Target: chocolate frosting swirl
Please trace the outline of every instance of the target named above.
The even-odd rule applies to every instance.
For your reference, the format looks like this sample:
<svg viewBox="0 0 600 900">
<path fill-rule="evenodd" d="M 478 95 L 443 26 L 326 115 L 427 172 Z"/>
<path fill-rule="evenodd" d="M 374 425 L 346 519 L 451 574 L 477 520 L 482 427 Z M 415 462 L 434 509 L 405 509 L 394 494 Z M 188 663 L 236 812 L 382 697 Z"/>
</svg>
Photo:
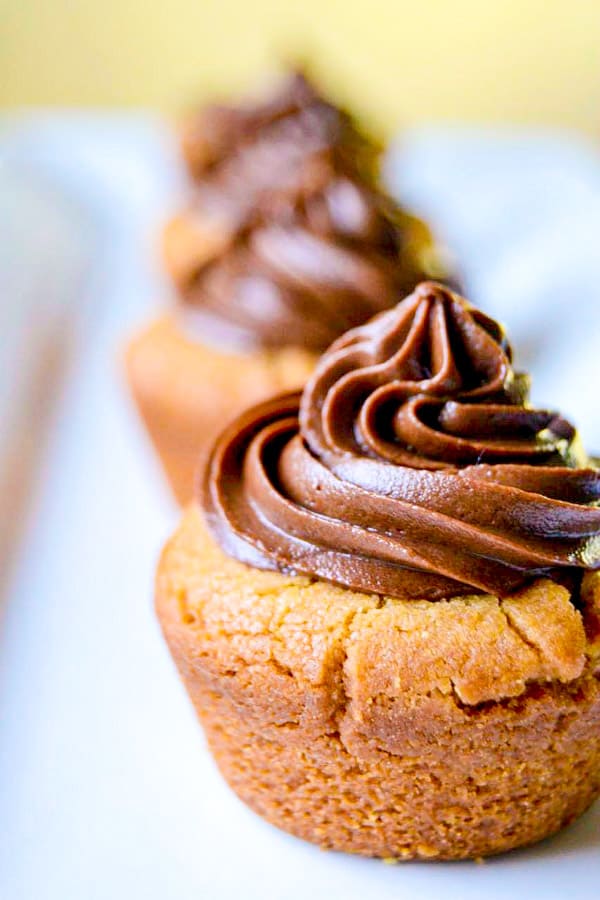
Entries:
<svg viewBox="0 0 600 900">
<path fill-rule="evenodd" d="M 292 164 L 301 156 L 333 146 L 347 155 L 346 163 L 353 166 L 365 177 L 372 180 L 377 175 L 381 145 L 361 132 L 350 114 L 322 97 L 303 71 L 296 69 L 283 79 L 272 95 L 237 106 L 210 104 L 187 119 L 182 132 L 182 151 L 190 174 L 200 183 L 226 181 L 231 177 L 231 168 L 244 164 L 250 165 L 257 145 L 263 148 L 265 143 L 279 145 L 280 157 Z M 271 179 L 272 172 L 252 173 Z"/>
<path fill-rule="evenodd" d="M 302 74 L 296 73 L 285 83 L 280 93 L 265 104 L 247 108 L 210 107 L 196 125 L 195 138 L 188 137 L 188 159 L 197 179 L 195 199 L 183 218 L 198 235 L 197 247 L 191 249 L 184 267 L 174 273 L 187 323 L 203 337 L 238 347 L 295 345 L 319 353 L 343 333 L 393 305 L 425 277 L 448 278 L 442 258 L 426 225 L 400 208 L 377 186 L 380 147 L 362 134 L 348 114 L 323 100 Z"/>
<path fill-rule="evenodd" d="M 210 529 L 227 553 L 257 567 L 316 576 L 351 588 L 403 598 L 437 599 L 479 591 L 503 595 L 534 577 L 545 576 L 572 584 L 579 570 L 600 568 L 600 472 L 581 451 L 574 428 L 557 413 L 528 406 L 528 378 L 513 371 L 511 349 L 500 326 L 460 297 L 438 284 L 424 283 L 398 306 L 343 336 L 324 355 L 303 394 L 280 396 L 247 412 L 224 432 L 213 451 L 204 476 L 203 501 Z"/>
</svg>

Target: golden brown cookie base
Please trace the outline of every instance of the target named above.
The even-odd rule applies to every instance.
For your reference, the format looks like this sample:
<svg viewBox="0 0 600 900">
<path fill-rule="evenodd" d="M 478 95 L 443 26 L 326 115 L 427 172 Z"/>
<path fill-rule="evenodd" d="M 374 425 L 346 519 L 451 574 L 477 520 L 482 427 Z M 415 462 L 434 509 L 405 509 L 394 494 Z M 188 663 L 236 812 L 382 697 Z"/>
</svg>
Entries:
<svg viewBox="0 0 600 900">
<path fill-rule="evenodd" d="M 193 495 L 195 474 L 201 457 L 226 423 L 245 408 L 276 393 L 302 387 L 315 364 L 313 356 L 291 347 L 269 352 L 228 353 L 200 344 L 186 337 L 173 317 L 166 316 L 152 324 L 132 340 L 127 350 L 126 361 L 129 383 L 140 412 L 169 479 L 173 491 L 179 503 L 189 502 Z"/>
<path fill-rule="evenodd" d="M 591 754 L 586 742 L 596 740 L 600 721 L 598 687 L 589 683 L 585 695 L 570 699 L 563 696 L 532 697 L 510 712 L 502 710 L 502 718 L 480 714 L 471 721 L 458 721 L 446 738 L 447 760 L 429 754 L 426 744 L 420 756 L 391 756 L 383 752 L 367 759 L 348 752 L 338 734 L 323 735 L 300 746 L 283 731 L 280 740 L 269 739 L 251 728 L 229 699 L 198 685 L 192 696 L 218 767 L 237 795 L 266 820 L 288 832 L 326 848 L 385 858 L 459 859 L 483 857 L 534 843 L 556 832 L 584 812 L 600 792 L 600 754 Z"/>
<path fill-rule="evenodd" d="M 169 645 L 204 727 L 214 756 L 227 781 L 244 801 L 273 824 L 324 847 L 381 857 L 454 859 L 489 855 L 540 840 L 576 818 L 600 792 L 600 647 L 587 638 L 581 616 L 574 609 L 565 590 L 544 580 L 509 598 L 469 597 L 438 603 L 412 602 L 359 594 L 321 582 L 253 570 L 225 557 L 207 534 L 199 512 L 192 507 L 163 555 L 157 582 L 157 609 Z M 600 591 L 588 584 L 585 603 L 600 606 Z M 586 622 L 594 622 L 595 610 L 586 609 Z"/>
</svg>

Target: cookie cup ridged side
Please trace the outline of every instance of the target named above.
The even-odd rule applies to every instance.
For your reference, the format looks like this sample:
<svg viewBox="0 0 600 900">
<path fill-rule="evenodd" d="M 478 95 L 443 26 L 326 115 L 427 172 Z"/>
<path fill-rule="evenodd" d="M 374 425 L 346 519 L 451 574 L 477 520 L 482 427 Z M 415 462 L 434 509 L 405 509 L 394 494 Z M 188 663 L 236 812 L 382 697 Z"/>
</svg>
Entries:
<svg viewBox="0 0 600 900">
<path fill-rule="evenodd" d="M 578 817 L 600 792 L 600 581 L 587 575 L 579 612 L 565 589 L 544 579 L 505 599 L 475 595 L 441 602 L 401 601 L 349 591 L 317 580 L 255 570 L 226 557 L 208 534 L 200 511 L 192 505 L 163 553 L 157 579 L 157 610 L 170 650 L 202 723 L 211 750 L 225 779 L 244 802 L 274 825 L 321 846 L 378 857 L 456 859 L 490 855 L 538 841 Z"/>
<path fill-rule="evenodd" d="M 181 505 L 189 502 L 193 496 L 196 471 L 204 453 L 227 422 L 246 408 L 276 393 L 301 388 L 314 368 L 315 356 L 293 347 L 244 353 L 228 352 L 194 340 L 182 330 L 176 316 L 165 316 L 152 323 L 130 341 L 125 358 L 128 381 L 136 404 L 165 470 L 176 498 Z"/>
</svg>

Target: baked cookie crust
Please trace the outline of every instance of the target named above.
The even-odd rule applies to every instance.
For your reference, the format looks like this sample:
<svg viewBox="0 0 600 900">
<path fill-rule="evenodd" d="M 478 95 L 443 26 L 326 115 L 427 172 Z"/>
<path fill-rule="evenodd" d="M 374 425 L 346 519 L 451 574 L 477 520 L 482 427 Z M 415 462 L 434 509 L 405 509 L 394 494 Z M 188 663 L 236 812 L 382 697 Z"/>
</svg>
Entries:
<svg viewBox="0 0 600 900">
<path fill-rule="evenodd" d="M 323 847 L 380 857 L 456 859 L 489 855 L 538 841 L 575 819 L 600 793 L 600 573 L 586 575 L 576 605 L 565 588 L 543 578 L 506 598 L 478 595 L 437 602 L 405 601 L 354 592 L 319 580 L 252 569 L 226 556 L 209 536 L 198 507 L 191 506 L 162 556 L 157 579 L 156 605 L 164 633 L 182 678 L 197 711 L 218 766 L 231 787 L 252 809 L 277 826 Z"/>
</svg>

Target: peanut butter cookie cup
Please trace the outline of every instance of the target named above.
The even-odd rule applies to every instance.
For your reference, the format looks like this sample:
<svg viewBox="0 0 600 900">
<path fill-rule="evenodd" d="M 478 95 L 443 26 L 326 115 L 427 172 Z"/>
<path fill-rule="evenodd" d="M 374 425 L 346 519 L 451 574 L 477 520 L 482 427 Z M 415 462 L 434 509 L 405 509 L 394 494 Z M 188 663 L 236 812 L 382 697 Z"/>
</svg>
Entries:
<svg viewBox="0 0 600 900">
<path fill-rule="evenodd" d="M 540 840 L 577 818 L 600 794 L 600 472 L 582 450 L 574 428 L 560 414 L 528 404 L 529 378 L 513 370 L 511 348 L 499 325 L 440 284 L 425 283 L 395 307 L 343 336 L 324 354 L 302 394 L 281 395 L 244 413 L 222 433 L 212 450 L 200 492 L 162 555 L 157 578 L 157 609 L 167 642 L 201 721 L 218 766 L 229 784 L 250 807 L 275 825 L 324 847 L 379 857 L 457 859 L 494 854 Z"/>
</svg>

